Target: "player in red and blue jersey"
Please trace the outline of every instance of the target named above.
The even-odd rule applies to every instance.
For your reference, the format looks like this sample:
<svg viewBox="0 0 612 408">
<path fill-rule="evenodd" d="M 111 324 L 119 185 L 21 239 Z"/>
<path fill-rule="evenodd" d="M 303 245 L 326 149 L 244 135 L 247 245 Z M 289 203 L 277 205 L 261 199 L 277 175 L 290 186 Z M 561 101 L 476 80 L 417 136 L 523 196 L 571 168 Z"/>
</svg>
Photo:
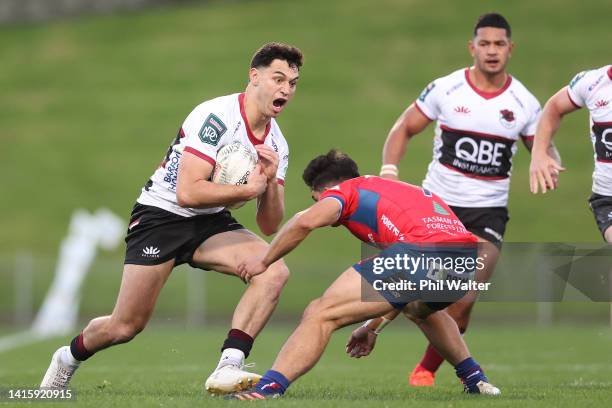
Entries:
<svg viewBox="0 0 612 408">
<path fill-rule="evenodd" d="M 315 204 L 294 216 L 280 231 L 264 256 L 250 259 L 239 266 L 239 274 L 246 280 L 265 271 L 272 263 L 297 247 L 311 231 L 320 227 L 343 225 L 356 237 L 381 249 L 379 254 L 366 259 L 343 272 L 321 297 L 309 304 L 298 327 L 283 346 L 272 368 L 265 373 L 257 386 L 243 392 L 232 394 L 231 398 L 243 400 L 265 399 L 282 395 L 290 384 L 313 367 L 321 356 L 333 332 L 350 324 L 386 314 L 397 308 L 417 324 L 430 341 L 455 368 L 457 375 L 463 382 L 466 392 L 496 395 L 501 391 L 489 383 L 480 366 L 472 359 L 455 322 L 446 312 L 442 311 L 453 300 L 445 298 L 434 301 L 427 289 L 420 290 L 420 282 L 440 282 L 438 273 L 444 272 L 444 279 L 463 281 L 460 269 L 421 267 L 408 268 L 399 264 L 390 265 L 396 260 L 418 260 L 430 256 L 456 260 L 465 255 L 474 256 L 476 238 L 467 231 L 452 211 L 439 197 L 424 189 L 405 183 L 373 176 L 359 176 L 356 163 L 345 154 L 332 150 L 328 154 L 320 156 L 311 161 L 304 172 L 303 179 L 311 189 Z M 376 300 L 362 296 L 362 285 L 375 289 L 379 296 Z M 417 289 L 390 288 L 389 283 L 397 283 L 402 281 L 413 283 Z M 425 318 L 434 312 L 444 316 L 431 325 Z M 455 293 L 455 299 L 461 298 L 462 293 Z M 467 272 L 473 276 L 473 268 Z"/>
</svg>

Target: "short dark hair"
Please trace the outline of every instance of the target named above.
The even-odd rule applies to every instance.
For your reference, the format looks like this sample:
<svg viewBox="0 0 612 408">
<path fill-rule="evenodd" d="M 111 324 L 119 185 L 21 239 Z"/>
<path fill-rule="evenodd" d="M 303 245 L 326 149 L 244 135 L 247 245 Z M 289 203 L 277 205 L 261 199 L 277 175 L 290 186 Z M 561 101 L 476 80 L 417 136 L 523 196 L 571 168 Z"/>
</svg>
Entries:
<svg viewBox="0 0 612 408">
<path fill-rule="evenodd" d="M 285 60 L 290 67 L 295 67 L 299 70 L 303 63 L 303 56 L 301 51 L 297 48 L 284 43 L 274 42 L 266 43 L 256 51 L 252 58 L 250 68 L 267 67 L 276 59 Z"/>
<path fill-rule="evenodd" d="M 356 162 L 346 154 L 335 149 L 331 149 L 327 154 L 319 156 L 310 161 L 303 173 L 303 180 L 311 189 L 317 191 L 332 183 L 337 183 L 360 176 Z"/>
<path fill-rule="evenodd" d="M 480 16 L 477 21 L 473 33 L 476 37 L 478 28 L 488 27 L 492 27 L 505 29 L 508 38 L 512 37 L 511 36 L 511 29 L 510 25 L 506 19 L 501 14 L 497 13 L 488 13 Z"/>
</svg>

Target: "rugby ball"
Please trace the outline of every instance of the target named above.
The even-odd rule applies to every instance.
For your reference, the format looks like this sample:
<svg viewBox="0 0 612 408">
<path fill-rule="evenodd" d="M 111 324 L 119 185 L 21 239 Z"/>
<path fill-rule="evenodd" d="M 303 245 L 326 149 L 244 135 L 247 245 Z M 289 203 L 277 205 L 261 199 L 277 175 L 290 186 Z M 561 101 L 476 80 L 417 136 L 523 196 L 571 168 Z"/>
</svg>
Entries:
<svg viewBox="0 0 612 408">
<path fill-rule="evenodd" d="M 215 183 L 237 185 L 246 184 L 248 177 L 256 166 L 258 159 L 256 153 L 241 143 L 236 142 L 224 146 L 217 152 L 216 161 L 211 181 Z M 247 202 L 240 202 L 227 207 L 230 208 L 239 208 Z"/>
</svg>

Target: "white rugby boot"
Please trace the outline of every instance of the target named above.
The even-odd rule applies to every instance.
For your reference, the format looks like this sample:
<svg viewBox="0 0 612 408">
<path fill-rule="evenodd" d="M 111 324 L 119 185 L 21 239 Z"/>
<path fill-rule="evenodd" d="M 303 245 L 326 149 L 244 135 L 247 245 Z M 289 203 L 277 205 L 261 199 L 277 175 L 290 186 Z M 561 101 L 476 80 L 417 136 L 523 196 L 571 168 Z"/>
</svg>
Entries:
<svg viewBox="0 0 612 408">
<path fill-rule="evenodd" d="M 500 389 L 489 383 L 484 381 L 479 381 L 476 385 L 478 388 L 480 394 L 487 395 L 500 395 L 501 393 Z"/>
<path fill-rule="evenodd" d="M 74 373 L 79 366 L 79 363 L 75 364 L 67 364 L 62 361 L 62 354 L 71 352 L 69 346 L 63 346 L 56 351 L 53 355 L 48 369 L 40 385 L 40 389 L 66 389 Z"/>
<path fill-rule="evenodd" d="M 255 364 L 250 364 L 246 365 L 242 364 L 227 364 L 219 367 L 209 376 L 205 383 L 205 388 L 212 396 L 227 394 L 245 390 L 257 384 L 261 378 L 261 375 L 245 371 L 244 368 L 253 367 Z"/>
</svg>

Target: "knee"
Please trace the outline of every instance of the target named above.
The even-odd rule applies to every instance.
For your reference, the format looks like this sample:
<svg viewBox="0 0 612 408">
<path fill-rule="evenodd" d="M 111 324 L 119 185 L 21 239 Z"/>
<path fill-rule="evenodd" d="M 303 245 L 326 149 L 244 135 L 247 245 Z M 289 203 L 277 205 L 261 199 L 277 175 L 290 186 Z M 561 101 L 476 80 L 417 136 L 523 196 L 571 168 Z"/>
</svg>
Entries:
<svg viewBox="0 0 612 408">
<path fill-rule="evenodd" d="M 422 324 L 428 316 L 435 312 L 435 311 L 426 306 L 422 301 L 415 301 L 406 305 L 403 311 L 404 315 L 409 319 L 418 325 Z"/>
<path fill-rule="evenodd" d="M 605 241 L 609 243 L 612 243 L 612 226 L 610 227 L 609 227 L 605 230 L 604 237 Z"/>
<path fill-rule="evenodd" d="M 265 285 L 271 295 L 269 296 L 278 297 L 289 278 L 290 273 L 288 268 L 285 263 L 281 260 L 272 265 L 262 274 L 255 277 L 251 282 L 257 285 Z"/>
<path fill-rule="evenodd" d="M 311 302 L 310 303 L 305 310 L 302 317 L 302 322 L 308 322 L 316 324 L 319 327 L 326 330 L 333 331 L 343 326 L 343 322 L 341 318 L 338 318 L 333 311 L 332 308 L 327 306 L 325 301 L 321 298 L 318 298 Z"/>
</svg>

